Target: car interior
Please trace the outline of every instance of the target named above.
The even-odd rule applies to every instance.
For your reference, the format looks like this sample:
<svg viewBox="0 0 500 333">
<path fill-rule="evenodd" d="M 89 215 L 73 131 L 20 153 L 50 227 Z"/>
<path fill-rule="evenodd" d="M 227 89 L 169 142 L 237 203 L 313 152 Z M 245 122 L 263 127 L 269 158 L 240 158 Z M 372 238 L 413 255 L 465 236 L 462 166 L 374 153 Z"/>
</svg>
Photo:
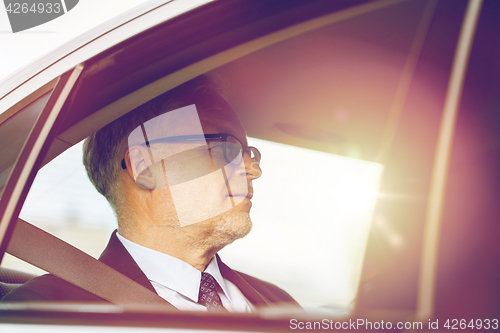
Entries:
<svg viewBox="0 0 500 333">
<path fill-rule="evenodd" d="M 412 319 L 421 307 L 422 259 L 427 240 L 425 236 L 430 194 L 435 178 L 436 149 L 460 30 L 467 7 L 467 1 L 395 1 L 353 2 L 297 1 L 289 8 L 277 2 L 271 6 L 262 1 L 237 3 L 230 1 L 207 5 L 153 28 L 111 48 L 48 83 L 0 115 L 0 135 L 1 149 L 0 178 L 3 196 L 15 192 L 9 176 L 22 174 L 16 165 L 35 123 L 57 96 L 66 93 L 60 117 L 56 119 L 35 166 L 39 173 L 31 172 L 11 216 L 19 226 L 3 226 L 6 236 L 0 248 L 5 254 L 0 271 L 0 298 L 31 278 L 47 271 L 65 274 L 90 259 L 64 245 L 55 245 L 59 238 L 97 259 L 116 224 L 110 206 L 92 187 L 81 164 L 81 141 L 102 127 L 153 98 L 203 73 L 225 83 L 225 98 L 238 114 L 251 144 L 262 152 L 262 177 L 255 182 L 255 196 L 251 215 L 254 225 L 251 234 L 220 251 L 220 256 L 233 268 L 278 285 L 296 299 L 310 315 L 325 315 L 337 319 L 362 314 L 376 318 Z M 496 196 L 498 192 L 499 134 L 499 44 L 490 31 L 499 27 L 493 14 L 498 12 L 498 3 L 485 2 L 481 12 L 457 118 L 443 197 L 438 251 L 434 254 L 436 268 L 433 315 L 440 318 L 494 316 L 500 308 L 497 284 L 500 268 L 494 259 L 499 250 Z M 59 253 L 72 253 L 78 260 L 74 265 L 52 258 Z M 15 254 L 36 259 L 42 269 L 20 263 Z M 31 228 L 25 221 L 54 235 L 44 240 L 38 230 L 28 239 Z M 95 279 L 104 279 L 112 273 L 99 266 Z M 225 12 L 227 19 L 206 19 Z M 38 241 L 48 247 L 27 249 Z"/>
</svg>

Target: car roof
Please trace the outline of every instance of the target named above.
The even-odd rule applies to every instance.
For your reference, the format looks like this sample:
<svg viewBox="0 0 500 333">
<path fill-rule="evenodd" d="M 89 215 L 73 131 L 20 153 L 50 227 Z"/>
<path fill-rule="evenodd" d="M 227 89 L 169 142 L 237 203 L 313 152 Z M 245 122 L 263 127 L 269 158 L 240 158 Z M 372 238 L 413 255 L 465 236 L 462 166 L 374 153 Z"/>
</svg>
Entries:
<svg viewBox="0 0 500 333">
<path fill-rule="evenodd" d="M 129 38 L 158 24 L 214 0 L 149 0 L 94 27 L 35 60 L 0 81 L 0 114 L 4 112 L 25 97 L 68 70 L 113 46 L 120 43 Z"/>
</svg>

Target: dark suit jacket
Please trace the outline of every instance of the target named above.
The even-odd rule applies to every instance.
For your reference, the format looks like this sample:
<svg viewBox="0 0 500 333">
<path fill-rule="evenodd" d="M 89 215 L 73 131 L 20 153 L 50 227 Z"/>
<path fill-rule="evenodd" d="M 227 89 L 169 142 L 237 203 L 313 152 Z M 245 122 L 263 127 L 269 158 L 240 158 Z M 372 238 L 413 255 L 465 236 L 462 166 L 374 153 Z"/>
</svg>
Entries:
<svg viewBox="0 0 500 333">
<path fill-rule="evenodd" d="M 18 301 L 55 301 L 78 302 L 106 302 L 105 300 L 91 293 L 53 275 L 47 274 L 33 279 L 24 284 L 20 287 L 7 294 L 2 300 L 7 302 Z M 217 255 L 218 263 L 222 276 L 236 285 L 248 300 L 256 307 L 271 306 L 282 304 L 298 306 L 294 299 L 284 291 L 274 285 L 268 283 L 231 269 L 221 261 Z M 112 235 L 106 248 L 100 257 L 99 260 L 138 283 L 154 292 L 154 288 L 117 237 L 115 231 Z"/>
</svg>

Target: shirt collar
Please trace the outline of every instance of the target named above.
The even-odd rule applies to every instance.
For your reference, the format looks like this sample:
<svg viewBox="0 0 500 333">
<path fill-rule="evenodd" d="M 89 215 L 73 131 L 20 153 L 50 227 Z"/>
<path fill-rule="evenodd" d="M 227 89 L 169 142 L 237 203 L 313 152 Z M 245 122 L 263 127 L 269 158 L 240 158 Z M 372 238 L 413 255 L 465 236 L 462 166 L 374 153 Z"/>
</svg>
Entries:
<svg viewBox="0 0 500 333">
<path fill-rule="evenodd" d="M 227 287 L 225 283 L 225 281 L 220 272 L 220 271 L 216 257 L 217 256 L 213 256 L 210 262 L 207 266 L 205 270 L 205 272 L 211 274 L 217 282 L 222 289 L 222 290 L 227 298 L 231 303 L 232 304 L 233 303 L 228 292 Z M 200 274 L 200 281 L 201 279 L 201 272 Z"/>
<path fill-rule="evenodd" d="M 193 267 L 189 264 L 181 260 L 166 254 L 144 247 L 129 240 L 117 233 L 118 238 L 130 254 L 139 267 L 149 280 L 175 291 L 196 303 L 198 299 L 199 290 L 201 278 L 201 272 Z M 215 255 L 206 267 L 205 272 L 211 274 L 220 286 L 228 300 L 232 303 L 223 278 L 220 272 Z"/>
</svg>

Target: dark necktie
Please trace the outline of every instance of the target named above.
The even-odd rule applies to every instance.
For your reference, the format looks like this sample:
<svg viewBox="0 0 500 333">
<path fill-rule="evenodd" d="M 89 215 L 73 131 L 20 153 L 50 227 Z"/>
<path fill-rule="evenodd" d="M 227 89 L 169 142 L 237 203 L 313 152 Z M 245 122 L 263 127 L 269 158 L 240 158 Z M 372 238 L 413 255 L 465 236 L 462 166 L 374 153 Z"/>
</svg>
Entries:
<svg viewBox="0 0 500 333">
<path fill-rule="evenodd" d="M 207 307 L 208 311 L 227 311 L 223 306 L 220 298 L 216 290 L 217 283 L 213 277 L 209 273 L 202 272 L 201 276 L 201 280 L 198 301 L 198 303 L 203 305 Z"/>
</svg>

